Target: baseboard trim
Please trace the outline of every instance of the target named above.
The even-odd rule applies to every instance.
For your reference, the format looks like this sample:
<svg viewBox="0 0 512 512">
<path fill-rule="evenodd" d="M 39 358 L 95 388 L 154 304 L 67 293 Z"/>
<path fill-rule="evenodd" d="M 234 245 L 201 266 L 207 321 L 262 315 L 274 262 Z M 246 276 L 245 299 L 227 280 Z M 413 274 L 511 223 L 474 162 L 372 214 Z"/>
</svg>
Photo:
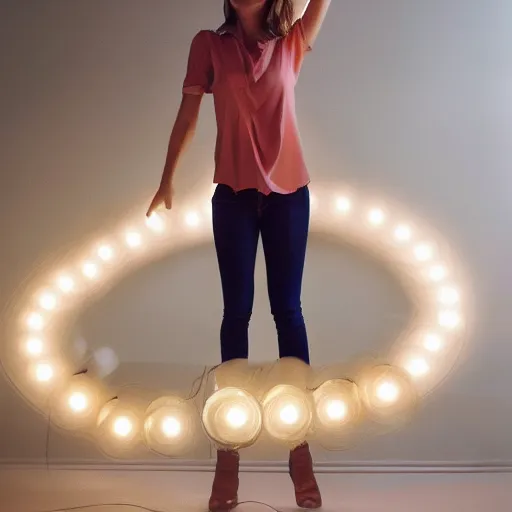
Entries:
<svg viewBox="0 0 512 512">
<path fill-rule="evenodd" d="M 512 461 L 488 461 L 472 462 L 468 461 L 452 462 L 438 462 L 430 461 L 413 463 L 404 461 L 391 463 L 375 462 L 357 462 L 335 463 L 320 462 L 315 465 L 316 474 L 421 474 L 512 473 Z M 39 461 L 24 461 L 0 460 L 0 471 L 16 470 L 45 471 L 135 471 L 146 472 L 158 471 L 175 472 L 213 472 L 215 468 L 214 461 L 209 460 L 201 461 L 123 461 L 119 462 L 87 461 L 68 462 L 62 461 L 54 461 L 49 464 Z M 287 464 L 270 462 L 241 462 L 240 472 L 250 473 L 288 473 Z"/>
</svg>

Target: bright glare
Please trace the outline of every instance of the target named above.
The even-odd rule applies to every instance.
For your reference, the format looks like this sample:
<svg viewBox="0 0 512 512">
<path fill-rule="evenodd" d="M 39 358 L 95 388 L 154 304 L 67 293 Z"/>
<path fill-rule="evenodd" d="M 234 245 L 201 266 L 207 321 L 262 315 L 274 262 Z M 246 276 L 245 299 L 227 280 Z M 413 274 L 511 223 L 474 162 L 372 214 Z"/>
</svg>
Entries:
<svg viewBox="0 0 512 512">
<path fill-rule="evenodd" d="M 406 368 L 409 374 L 415 377 L 419 377 L 427 374 L 431 370 L 428 364 L 425 360 L 421 358 L 411 360 L 407 365 Z"/>
<path fill-rule="evenodd" d="M 31 338 L 27 341 L 26 346 L 26 350 L 29 355 L 35 356 L 40 355 L 43 351 L 43 343 L 41 339 L 37 338 Z"/>
<path fill-rule="evenodd" d="M 88 405 L 88 401 L 86 395 L 81 392 L 76 392 L 71 394 L 68 400 L 68 404 L 73 411 L 78 413 L 82 412 L 86 409 Z"/>
<path fill-rule="evenodd" d="M 394 382 L 390 381 L 384 381 L 377 387 L 376 394 L 378 399 L 383 402 L 388 403 L 393 403 L 398 399 L 400 391 L 398 386 Z"/>
<path fill-rule="evenodd" d="M 446 274 L 447 276 L 447 271 L 445 267 L 441 265 L 435 265 L 430 268 L 429 272 L 429 276 L 431 280 L 435 282 L 439 282 L 446 278 Z"/>
<path fill-rule="evenodd" d="M 433 255 L 433 249 L 430 245 L 426 244 L 418 244 L 414 249 L 414 254 L 417 260 L 421 262 L 423 262 L 427 261 L 431 259 Z"/>
<path fill-rule="evenodd" d="M 133 428 L 133 423 L 129 418 L 125 416 L 121 416 L 114 421 L 113 428 L 114 433 L 120 437 L 126 437 L 132 432 Z"/>
<path fill-rule="evenodd" d="M 52 366 L 47 363 L 42 363 L 37 366 L 36 371 L 36 379 L 40 382 L 46 382 L 50 381 L 53 377 L 54 373 Z"/>
<path fill-rule="evenodd" d="M 158 214 L 154 212 L 150 215 L 152 216 L 146 218 L 146 225 L 152 230 L 156 232 L 161 232 L 165 229 L 165 224 L 163 218 Z"/>
<path fill-rule="evenodd" d="M 54 310 L 57 304 L 57 299 L 55 295 L 49 292 L 45 292 L 40 296 L 39 303 L 42 308 L 46 310 Z"/>
<path fill-rule="evenodd" d="M 181 424 L 177 418 L 173 417 L 167 417 L 163 419 L 161 427 L 163 432 L 167 437 L 172 438 L 179 436 L 181 432 Z"/>
<path fill-rule="evenodd" d="M 188 226 L 192 227 L 196 227 L 200 224 L 200 219 L 199 215 L 195 212 L 190 212 L 186 214 L 185 218 L 185 222 Z"/>
<path fill-rule="evenodd" d="M 439 290 L 438 297 L 439 302 L 446 305 L 453 305 L 460 301 L 460 297 L 459 293 L 455 288 L 449 287 L 444 287 Z"/>
<path fill-rule="evenodd" d="M 134 248 L 139 247 L 142 243 L 142 238 L 140 234 L 136 232 L 132 231 L 126 234 L 126 242 L 129 247 Z"/>
<path fill-rule="evenodd" d="M 290 404 L 282 408 L 280 412 L 280 418 L 283 423 L 290 425 L 296 424 L 299 419 L 299 412 L 296 406 Z"/>
<path fill-rule="evenodd" d="M 239 407 L 231 407 L 226 415 L 226 419 L 229 425 L 234 428 L 240 428 L 244 426 L 247 422 L 247 414 L 245 410 Z"/>
<path fill-rule="evenodd" d="M 341 212 L 343 213 L 347 213 L 351 210 L 352 206 L 352 204 L 349 198 L 345 197 L 341 197 L 336 200 L 336 209 Z"/>
<path fill-rule="evenodd" d="M 98 274 L 98 268 L 96 264 L 92 262 L 86 262 L 83 264 L 82 271 L 83 273 L 86 277 L 91 279 L 95 278 Z"/>
<path fill-rule="evenodd" d="M 74 287 L 74 282 L 72 278 L 68 276 L 64 275 L 58 278 L 57 282 L 59 289 L 65 293 L 68 293 L 72 291 Z"/>
<path fill-rule="evenodd" d="M 442 341 L 440 336 L 439 335 L 430 333 L 425 336 L 423 344 L 426 350 L 427 350 L 431 352 L 437 352 L 441 349 L 442 345 Z"/>
<path fill-rule="evenodd" d="M 460 322 L 460 318 L 457 312 L 451 311 L 444 311 L 439 313 L 438 320 L 439 325 L 445 328 L 449 329 L 453 329 L 459 326 Z"/>
<path fill-rule="evenodd" d="M 43 329 L 44 324 L 44 320 L 41 314 L 37 313 L 32 313 L 28 316 L 27 321 L 28 328 L 38 331 Z"/>
<path fill-rule="evenodd" d="M 347 414 L 348 410 L 347 405 L 341 400 L 331 400 L 327 405 L 326 411 L 328 416 L 331 420 L 341 420 L 345 418 Z"/>
<path fill-rule="evenodd" d="M 318 199 L 316 195 L 312 193 L 310 195 L 310 207 L 313 211 L 314 210 L 318 207 Z"/>
<path fill-rule="evenodd" d="M 396 240 L 400 242 L 406 242 L 410 240 L 412 235 L 412 233 L 411 228 L 407 225 L 400 225 L 395 228 L 394 235 Z"/>
<path fill-rule="evenodd" d="M 99 247 L 98 252 L 98 256 L 104 261 L 109 261 L 113 258 L 114 254 L 114 252 L 111 246 L 107 245 L 103 245 Z"/>
<path fill-rule="evenodd" d="M 382 225 L 385 219 L 385 215 L 384 213 L 381 209 L 375 208 L 371 210 L 370 211 L 368 215 L 368 219 L 370 223 L 376 226 Z"/>
</svg>

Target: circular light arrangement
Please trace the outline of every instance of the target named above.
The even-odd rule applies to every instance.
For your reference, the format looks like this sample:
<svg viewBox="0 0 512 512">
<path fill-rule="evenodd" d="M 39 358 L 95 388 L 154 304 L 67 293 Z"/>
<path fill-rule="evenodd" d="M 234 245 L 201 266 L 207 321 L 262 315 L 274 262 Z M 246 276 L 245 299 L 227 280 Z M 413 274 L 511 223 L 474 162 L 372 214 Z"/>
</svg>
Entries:
<svg viewBox="0 0 512 512">
<path fill-rule="evenodd" d="M 407 284 L 419 311 L 391 353 L 388 364 L 367 369 L 355 383 L 339 379 L 326 382 L 313 393 L 304 391 L 302 372 L 297 382 L 285 378 L 296 373 L 283 363 L 280 373 L 271 372 L 265 385 L 272 388 L 260 402 L 255 398 L 262 390 L 252 389 L 253 380 L 234 375 L 240 382 L 233 387 L 223 386 L 209 398 L 201 415 L 195 415 L 189 403 L 176 398 L 163 397 L 151 404 L 144 415 L 143 410 L 126 401 L 112 400 L 100 409 L 104 394 L 93 392 L 97 383 L 88 380 L 88 386 L 69 387 L 76 379 L 65 380 L 63 365 L 52 359 L 52 352 L 59 354 L 59 331 L 75 307 L 106 281 L 121 278 L 125 273 L 124 268 L 146 260 L 153 246 L 177 250 L 212 238 L 211 225 L 203 211 L 173 204 L 173 223 L 167 223 L 163 213 L 130 221 L 128 231 L 125 223 L 118 233 L 105 233 L 94 245 L 93 255 L 89 252 L 75 261 L 65 261 L 66 268 L 55 269 L 47 280 L 39 280 L 29 299 L 20 304 L 16 331 L 11 338 L 19 343 L 15 350 L 29 366 L 26 375 L 34 389 L 34 403 L 42 408 L 47 407 L 43 398 L 53 391 L 69 420 L 70 428 L 75 428 L 82 416 L 99 418 L 96 425 L 102 443 L 123 451 L 142 438 L 153 451 L 173 456 L 187 443 L 196 420 L 201 416 L 207 435 L 221 446 L 247 446 L 255 442 L 263 428 L 275 439 L 292 445 L 300 442 L 314 430 L 344 436 L 364 415 L 383 423 L 397 422 L 413 410 L 418 396 L 428 392 L 444 379 L 459 351 L 466 335 L 468 316 L 464 282 L 456 282 L 462 271 L 453 254 L 440 251 L 450 245 L 437 238 L 436 232 L 423 228 L 422 223 L 390 208 L 391 202 L 369 202 L 357 195 L 333 195 L 333 186 L 315 189 L 311 195 L 312 211 L 311 230 L 354 240 L 392 264 L 394 269 Z M 123 265 L 104 264 L 113 260 L 122 261 Z M 195 200 L 190 205 L 204 204 L 204 200 Z M 120 239 L 121 243 L 112 245 L 107 241 Z M 173 236 L 159 236 L 164 230 Z M 73 301 L 63 300 L 71 293 Z M 21 377 L 13 373 L 14 382 Z"/>
</svg>

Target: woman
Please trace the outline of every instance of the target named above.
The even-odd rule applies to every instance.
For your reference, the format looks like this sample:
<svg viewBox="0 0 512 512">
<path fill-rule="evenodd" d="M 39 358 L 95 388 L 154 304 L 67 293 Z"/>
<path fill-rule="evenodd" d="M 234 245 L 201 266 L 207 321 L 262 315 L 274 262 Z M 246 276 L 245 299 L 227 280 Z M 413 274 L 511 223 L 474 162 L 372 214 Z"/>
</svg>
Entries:
<svg viewBox="0 0 512 512">
<path fill-rule="evenodd" d="M 194 131 L 203 94 L 213 92 L 218 129 L 216 148 L 214 182 L 218 184 L 212 199 L 214 237 L 222 285 L 224 312 L 220 335 L 222 362 L 248 357 L 248 327 L 253 305 L 255 260 L 259 237 L 261 233 L 266 263 L 268 292 L 277 331 L 280 357 L 296 357 L 309 364 L 309 354 L 306 330 L 301 308 L 301 288 L 309 225 L 309 177 L 303 157 L 295 113 L 294 88 L 305 54 L 315 41 L 331 0 L 310 0 L 302 18 L 294 23 L 293 0 L 224 0 L 225 23 L 216 31 L 200 31 L 192 41 L 180 109 L 171 135 L 166 162 L 160 186 L 148 210 L 148 216 L 160 206 L 172 207 L 172 181 L 179 157 Z M 237 506 L 239 455 L 233 451 L 219 451 L 210 504 L 210 511 L 230 510 Z M 321 497 L 314 474 L 308 445 L 304 444 L 290 452 L 290 475 L 294 485 L 297 504 L 305 509 L 321 507 Z"/>
</svg>

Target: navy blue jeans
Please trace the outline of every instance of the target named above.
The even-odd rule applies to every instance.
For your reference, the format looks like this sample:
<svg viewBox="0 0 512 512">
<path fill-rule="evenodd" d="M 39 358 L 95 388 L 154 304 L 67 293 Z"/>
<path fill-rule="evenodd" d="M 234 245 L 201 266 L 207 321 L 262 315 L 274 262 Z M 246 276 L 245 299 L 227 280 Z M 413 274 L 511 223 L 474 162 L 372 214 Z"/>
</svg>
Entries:
<svg viewBox="0 0 512 512">
<path fill-rule="evenodd" d="M 301 292 L 310 216 L 309 193 L 307 185 L 290 194 L 271 193 L 267 196 L 253 189 L 235 192 L 229 186 L 220 184 L 216 189 L 212 199 L 213 228 L 224 302 L 224 312 L 221 330 L 221 354 L 223 362 L 239 358 L 248 358 L 248 332 L 254 297 L 254 276 L 256 256 L 260 233 L 261 235 L 266 265 L 267 285 L 271 311 L 276 325 L 280 357 L 296 357 L 309 364 L 309 353 L 306 329 L 301 306 Z"/>
</svg>

